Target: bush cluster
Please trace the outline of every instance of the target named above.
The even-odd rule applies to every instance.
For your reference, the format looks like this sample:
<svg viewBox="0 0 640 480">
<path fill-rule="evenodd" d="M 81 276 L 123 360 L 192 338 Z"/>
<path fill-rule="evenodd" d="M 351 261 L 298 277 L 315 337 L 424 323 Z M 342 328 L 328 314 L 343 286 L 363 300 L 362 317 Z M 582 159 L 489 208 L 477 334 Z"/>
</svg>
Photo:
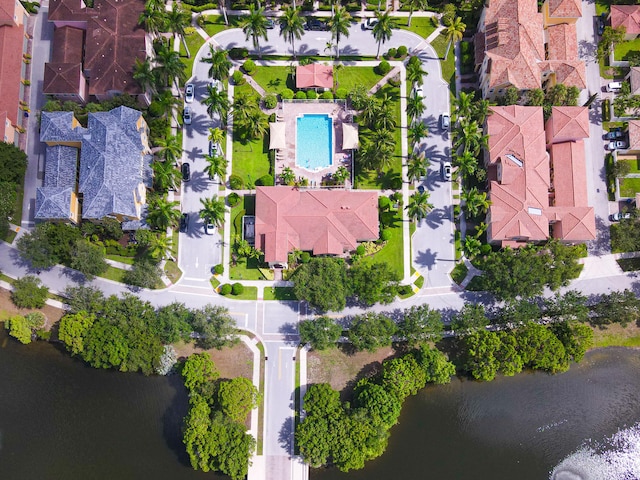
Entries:
<svg viewBox="0 0 640 480">
<path fill-rule="evenodd" d="M 229 185 L 231 189 L 236 190 L 242 190 L 244 187 L 244 180 L 240 176 L 236 174 L 232 174 L 229 178 Z"/>
<path fill-rule="evenodd" d="M 272 109 L 276 107 L 277 105 L 277 98 L 275 94 L 269 94 L 264 97 L 264 98 L 265 107 L 268 109 Z"/>
<path fill-rule="evenodd" d="M 391 66 L 388 61 L 384 60 L 379 63 L 379 64 L 376 68 L 377 73 L 381 75 L 385 75 L 390 72 L 391 68 Z"/>
<path fill-rule="evenodd" d="M 232 207 L 237 205 L 240 202 L 241 198 L 237 193 L 233 192 L 228 195 L 227 200 L 228 204 Z"/>
<path fill-rule="evenodd" d="M 242 85 L 247 82 L 246 81 L 241 71 L 239 70 L 235 70 L 232 75 L 232 80 L 233 84 L 238 86 Z"/>
<path fill-rule="evenodd" d="M 242 68 L 246 74 L 252 76 L 255 74 L 256 70 L 256 65 L 254 61 L 250 59 L 248 59 L 243 63 Z"/>
</svg>

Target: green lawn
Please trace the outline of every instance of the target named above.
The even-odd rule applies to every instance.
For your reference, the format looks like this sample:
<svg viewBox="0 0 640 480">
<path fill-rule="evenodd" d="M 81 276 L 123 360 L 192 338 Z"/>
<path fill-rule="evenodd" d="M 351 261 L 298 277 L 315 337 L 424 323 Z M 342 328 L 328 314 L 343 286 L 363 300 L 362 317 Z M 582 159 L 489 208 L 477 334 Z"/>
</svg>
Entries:
<svg viewBox="0 0 640 480">
<path fill-rule="evenodd" d="M 224 21 L 224 17 L 221 15 L 208 15 L 204 16 L 205 20 L 205 24 L 201 27 L 205 30 L 209 36 L 213 36 L 227 29 L 233 28 L 237 28 L 239 21 L 239 17 L 235 16 L 229 16 L 229 26 L 225 25 Z"/>
<path fill-rule="evenodd" d="M 455 57 L 453 53 L 453 47 L 451 47 L 447 60 L 441 60 L 442 75 L 444 80 L 449 83 L 451 92 L 455 95 Z M 443 59 L 447 48 L 448 43 L 444 34 L 441 34 L 434 39 L 431 43 L 440 58 Z"/>
<path fill-rule="evenodd" d="M 453 281 L 459 284 L 466 278 L 468 271 L 467 266 L 462 262 L 457 263 L 451 273 L 451 278 L 452 276 Z"/>
<path fill-rule="evenodd" d="M 636 52 L 640 51 L 640 38 L 633 39 L 635 40 L 626 41 L 616 44 L 614 52 L 614 58 L 617 60 L 627 60 L 627 54 L 630 52 Z"/>
<path fill-rule="evenodd" d="M 289 88 L 295 91 L 295 85 L 291 73 L 291 69 L 287 66 L 261 66 L 256 68 L 256 72 L 253 77 L 253 78 L 265 91 L 278 94 L 282 92 L 282 89 Z"/>
<path fill-rule="evenodd" d="M 106 259 L 122 263 L 129 265 L 133 265 L 135 261 L 135 257 L 129 257 L 120 255 L 112 254 L 106 254 Z"/>
<path fill-rule="evenodd" d="M 125 270 L 120 269 L 110 266 L 109 266 L 107 270 L 104 274 L 100 275 L 100 277 L 115 281 L 123 284 L 123 279 L 126 272 Z"/>
<path fill-rule="evenodd" d="M 292 287 L 266 287 L 264 290 L 264 300 L 297 300 Z"/>
<path fill-rule="evenodd" d="M 460 42 L 461 58 L 461 74 L 469 74 L 473 73 L 474 67 L 474 47 L 473 43 L 464 41 Z"/>
<path fill-rule="evenodd" d="M 398 25 L 401 29 L 408 30 L 417 34 L 424 38 L 426 38 L 437 28 L 433 26 L 432 21 L 430 17 L 417 17 L 413 16 L 411 20 L 411 26 L 407 27 L 405 18 L 398 18 Z"/>
<path fill-rule="evenodd" d="M 169 260 L 165 264 L 164 271 L 170 281 L 174 284 L 181 278 L 182 272 L 174 261 Z"/>
<path fill-rule="evenodd" d="M 228 266 L 229 270 L 229 278 L 233 280 L 268 280 L 259 268 L 259 264 L 258 260 L 254 259 L 239 258 L 234 266 L 233 264 Z M 241 236 L 241 217 L 244 215 L 251 215 L 255 214 L 255 195 L 245 195 L 242 202 L 235 206 L 231 210 L 231 235 L 232 243 L 234 238 Z"/>
<path fill-rule="evenodd" d="M 634 160 L 618 160 L 618 163 L 624 163 L 629 165 L 630 169 L 630 173 L 640 173 L 640 159 L 636 159 Z"/>
<path fill-rule="evenodd" d="M 640 258 L 631 258 L 627 259 L 618 259 L 617 262 L 621 268 L 624 272 L 635 271 L 640 270 Z"/>
<path fill-rule="evenodd" d="M 190 58 L 187 58 L 185 49 L 181 40 L 180 45 L 180 54 L 181 60 L 185 66 L 186 74 L 187 78 L 191 77 L 193 73 L 193 64 L 197 56 L 197 53 L 202 45 L 206 42 L 196 31 L 186 36 L 186 42 L 189 48 L 191 56 Z"/>
<path fill-rule="evenodd" d="M 236 295 L 230 294 L 225 297 L 238 300 L 257 300 L 257 287 L 249 286 L 245 286 L 242 294 Z"/>
<path fill-rule="evenodd" d="M 334 75 L 338 88 L 346 88 L 349 92 L 357 85 L 362 85 L 368 89 L 372 88 L 382 77 L 382 76 L 376 73 L 373 67 L 346 66 L 334 72 Z"/>
<path fill-rule="evenodd" d="M 398 126 L 393 133 L 396 144 L 393 159 L 389 169 L 379 176 L 376 171 L 364 171 L 359 169 L 356 162 L 356 187 L 360 189 L 391 189 L 393 183 L 401 182 L 402 158 L 401 139 L 400 118 L 401 114 L 400 109 L 400 89 L 387 84 L 380 89 L 375 95 L 380 98 L 386 93 L 390 99 L 389 103 L 394 109 L 396 123 Z M 361 136 L 366 135 L 367 129 L 361 126 L 360 131 Z"/>
<path fill-rule="evenodd" d="M 401 280 L 404 276 L 403 251 L 403 234 L 402 213 L 395 211 L 385 212 L 381 214 L 382 220 L 388 227 L 392 234 L 390 239 L 383 248 L 372 256 L 375 263 L 386 263 L 397 275 Z"/>
<path fill-rule="evenodd" d="M 636 193 L 640 192 L 640 178 L 625 178 L 620 180 L 620 197 L 635 197 Z"/>
<path fill-rule="evenodd" d="M 232 159 L 232 173 L 240 176 L 244 181 L 246 186 L 253 184 L 257 179 L 270 172 L 269 149 L 268 136 L 255 140 L 240 139 L 235 131 L 234 132 Z M 258 95 L 250 85 L 246 84 L 235 88 L 234 96 L 235 95 L 244 93 Z"/>
</svg>

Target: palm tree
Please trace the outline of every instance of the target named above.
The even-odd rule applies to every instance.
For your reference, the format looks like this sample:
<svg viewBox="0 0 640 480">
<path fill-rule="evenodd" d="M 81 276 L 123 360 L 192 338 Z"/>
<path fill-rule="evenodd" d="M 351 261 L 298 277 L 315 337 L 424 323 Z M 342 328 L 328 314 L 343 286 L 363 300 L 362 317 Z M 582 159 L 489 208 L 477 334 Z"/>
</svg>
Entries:
<svg viewBox="0 0 640 480">
<path fill-rule="evenodd" d="M 180 170 L 172 162 L 164 161 L 164 162 L 156 160 L 152 163 L 152 167 L 154 174 L 154 182 L 158 191 L 166 191 L 169 189 L 175 189 L 180 182 L 181 174 Z"/>
<path fill-rule="evenodd" d="M 280 175 L 281 182 L 286 185 L 293 185 L 295 181 L 295 174 L 291 168 L 289 167 L 285 167 L 282 171 Z"/>
<path fill-rule="evenodd" d="M 225 50 L 217 50 L 211 43 L 209 46 L 211 56 L 201 59 L 202 62 L 211 64 L 208 74 L 212 79 L 223 81 L 228 78 L 230 69 L 232 64 L 228 57 L 228 52 Z"/>
<path fill-rule="evenodd" d="M 490 104 L 488 100 L 481 99 L 475 102 L 472 107 L 472 115 L 475 120 L 480 124 L 484 124 L 486 119 L 491 112 L 489 111 Z"/>
<path fill-rule="evenodd" d="M 461 196 L 465 203 L 466 214 L 466 218 L 470 218 L 478 216 L 480 214 L 486 213 L 491 203 L 487 197 L 487 193 L 478 191 L 477 187 L 472 187 L 470 190 L 463 192 Z"/>
<path fill-rule="evenodd" d="M 445 31 L 448 43 L 444 59 L 446 62 L 448 55 L 452 42 L 457 42 L 461 40 L 466 29 L 466 25 L 462 21 L 461 17 L 455 17 L 454 19 L 449 21 Z"/>
<path fill-rule="evenodd" d="M 140 85 L 143 91 L 149 91 L 153 94 L 157 93 L 156 83 L 157 85 L 157 77 L 148 59 L 142 61 L 138 58 L 136 58 L 135 63 L 133 77 Z"/>
<path fill-rule="evenodd" d="M 411 21 L 414 10 L 418 9 L 419 10 L 425 10 L 428 6 L 427 0 L 407 0 L 402 4 L 408 5 L 410 9 L 409 13 L 407 26 L 411 26 Z"/>
<path fill-rule="evenodd" d="M 424 98 L 416 93 L 414 92 L 407 100 L 406 112 L 409 117 L 414 120 L 419 119 L 425 111 Z"/>
<path fill-rule="evenodd" d="M 304 28 L 302 18 L 300 14 L 300 8 L 296 8 L 295 6 L 286 6 L 279 20 L 280 26 L 281 26 L 280 35 L 284 37 L 286 41 L 291 42 L 294 59 L 296 58 L 295 40 L 300 40 L 304 32 Z"/>
<path fill-rule="evenodd" d="M 396 126 L 396 121 L 395 117 L 390 101 L 385 97 L 378 103 L 378 107 L 375 113 L 376 115 L 373 123 L 376 129 L 380 129 L 393 130 Z"/>
<path fill-rule="evenodd" d="M 160 148 L 160 156 L 170 163 L 174 163 L 182 157 L 182 145 L 179 139 L 175 136 L 170 135 L 163 138 L 165 139 L 161 138 L 156 141 L 156 145 Z"/>
<path fill-rule="evenodd" d="M 390 165 L 393 159 L 394 148 L 384 144 L 379 144 L 375 142 L 370 138 L 364 138 L 359 154 L 359 161 L 364 169 L 371 170 L 376 170 L 379 174 Z"/>
<path fill-rule="evenodd" d="M 392 130 L 388 129 L 381 128 L 375 130 L 371 132 L 370 136 L 370 140 L 380 148 L 386 148 L 391 150 L 395 150 L 396 141 L 395 141 Z"/>
<path fill-rule="evenodd" d="M 170 11 L 166 12 L 166 25 L 169 31 L 179 36 L 184 46 L 188 58 L 190 58 L 190 52 L 186 42 L 185 29 L 187 27 L 191 24 L 191 14 L 184 10 L 179 4 L 174 2 Z"/>
<path fill-rule="evenodd" d="M 234 124 L 238 126 L 242 130 L 248 129 L 250 122 L 255 114 L 251 112 L 260 111 L 259 106 L 255 97 L 245 94 L 240 94 L 235 96 L 232 111 L 234 118 Z"/>
<path fill-rule="evenodd" d="M 163 116 L 167 116 L 174 113 L 176 107 L 178 107 L 182 103 L 180 99 L 173 96 L 171 90 L 164 90 L 159 94 L 155 96 L 154 101 L 157 104 L 162 108 Z"/>
<path fill-rule="evenodd" d="M 407 130 L 407 135 L 408 139 L 414 147 L 419 142 L 428 135 L 428 129 L 426 125 L 421 121 L 416 121 L 409 126 Z"/>
<path fill-rule="evenodd" d="M 170 253 L 172 244 L 172 239 L 164 234 L 161 233 L 157 235 L 152 235 L 150 241 L 148 248 L 149 253 L 152 257 L 156 259 L 169 258 L 171 257 Z"/>
<path fill-rule="evenodd" d="M 225 179 L 228 162 L 224 156 L 215 155 L 213 156 L 205 155 L 205 159 L 207 163 L 204 172 L 208 175 L 210 179 L 214 179 L 217 176 L 220 180 Z"/>
<path fill-rule="evenodd" d="M 479 239 L 473 236 L 466 236 L 464 241 L 464 245 L 463 247 L 467 258 L 472 259 L 478 255 L 481 251 L 482 244 Z"/>
<path fill-rule="evenodd" d="M 202 103 L 207 106 L 207 113 L 213 118 L 214 113 L 219 115 L 223 126 L 226 122 L 230 106 L 228 97 L 225 91 L 216 89 L 210 85 L 207 85 L 207 93 Z"/>
<path fill-rule="evenodd" d="M 229 24 L 227 12 L 226 3 L 227 0 L 218 0 L 218 2 L 220 9 L 223 13 L 224 21 L 226 26 L 230 25 Z"/>
<path fill-rule="evenodd" d="M 392 29 L 396 27 L 396 22 L 394 18 L 390 16 L 390 11 L 388 10 L 383 13 L 376 12 L 376 16 L 377 22 L 374 26 L 372 32 L 373 35 L 378 44 L 376 59 L 380 57 L 380 46 L 392 37 Z"/>
<path fill-rule="evenodd" d="M 344 6 L 337 4 L 335 5 L 333 13 L 327 22 L 332 35 L 332 41 L 335 40 L 336 52 L 336 58 L 340 57 L 339 43 L 342 36 L 347 37 L 349 36 L 349 28 L 351 21 L 351 16 Z"/>
<path fill-rule="evenodd" d="M 268 118 L 259 108 L 249 111 L 247 132 L 251 138 L 259 138 L 263 137 L 269 130 L 269 125 Z"/>
<path fill-rule="evenodd" d="M 473 100 L 474 100 L 475 92 L 468 93 L 468 94 L 463 91 L 461 91 L 456 99 L 452 100 L 456 109 L 456 114 L 457 118 L 466 118 L 471 115 Z"/>
<path fill-rule="evenodd" d="M 427 162 L 422 154 L 416 154 L 414 151 L 409 157 L 407 161 L 407 177 L 410 182 L 419 181 L 421 177 L 425 176 L 427 173 Z"/>
<path fill-rule="evenodd" d="M 149 223 L 159 230 L 164 231 L 171 226 L 174 227 L 178 224 L 181 214 L 178 201 L 170 202 L 161 197 L 149 203 L 147 219 Z"/>
<path fill-rule="evenodd" d="M 404 208 L 407 210 L 409 218 L 414 221 L 419 221 L 425 218 L 432 209 L 434 208 L 432 204 L 429 203 L 429 194 L 426 192 L 415 192 L 409 199 L 409 204 Z"/>
<path fill-rule="evenodd" d="M 419 58 L 414 56 L 408 62 L 406 68 L 406 77 L 413 85 L 417 84 L 422 83 L 423 77 L 429 73 L 422 69 L 422 63 Z"/>
<path fill-rule="evenodd" d="M 347 178 L 349 178 L 349 172 L 346 167 L 341 165 L 338 168 L 333 174 L 332 177 L 334 181 L 338 184 L 344 184 Z"/>
<path fill-rule="evenodd" d="M 366 97 L 362 110 L 360 114 L 360 119 L 362 123 L 363 123 L 371 128 L 375 123 L 376 118 L 379 111 L 381 107 L 380 101 L 374 97 Z"/>
<path fill-rule="evenodd" d="M 474 174 L 477 168 L 478 164 L 477 158 L 473 153 L 468 151 L 464 151 L 461 155 L 453 155 L 454 163 L 459 169 L 463 177 L 467 177 Z"/>
<path fill-rule="evenodd" d="M 486 146 L 487 140 L 487 136 L 483 135 L 482 130 L 479 125 L 475 120 L 471 121 L 465 119 L 459 123 L 456 132 L 456 140 L 453 146 L 457 149 L 462 148 L 464 152 L 471 152 L 477 155 L 482 147 Z"/>
<path fill-rule="evenodd" d="M 221 145 L 224 143 L 225 137 L 225 132 L 221 129 L 217 127 L 213 128 L 209 128 L 209 131 L 208 140 L 215 144 L 217 144 L 216 143 Z"/>
<path fill-rule="evenodd" d="M 224 221 L 224 217 L 226 210 L 224 199 L 220 198 L 201 198 L 200 201 L 203 207 L 198 214 L 205 222 L 210 223 L 218 227 L 222 225 Z"/>
<path fill-rule="evenodd" d="M 165 47 L 158 50 L 156 59 L 159 65 L 158 67 L 161 77 L 164 81 L 165 85 L 169 85 L 172 80 L 184 81 L 186 78 L 186 74 L 184 69 L 184 65 L 181 60 L 178 52 L 169 49 Z"/>
<path fill-rule="evenodd" d="M 266 41 L 268 39 L 267 34 L 267 20 L 264 13 L 264 7 L 257 8 L 253 5 L 250 4 L 249 15 L 243 18 L 243 19 L 240 23 L 240 27 L 245 34 L 247 41 L 251 36 L 253 44 L 253 48 L 257 50 L 260 57 L 262 56 L 259 43 L 259 39 L 262 38 Z"/>
<path fill-rule="evenodd" d="M 153 36 L 156 36 L 162 30 L 166 24 L 166 13 L 163 8 L 159 9 L 148 4 L 138 18 L 138 25 L 144 25 L 147 32 Z"/>
</svg>

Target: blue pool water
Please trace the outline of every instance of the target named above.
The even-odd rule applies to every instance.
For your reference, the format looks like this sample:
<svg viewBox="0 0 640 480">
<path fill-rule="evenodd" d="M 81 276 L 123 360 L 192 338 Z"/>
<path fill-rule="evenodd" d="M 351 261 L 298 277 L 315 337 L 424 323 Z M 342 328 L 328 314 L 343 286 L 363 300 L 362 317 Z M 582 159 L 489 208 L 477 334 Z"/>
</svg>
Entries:
<svg viewBox="0 0 640 480">
<path fill-rule="evenodd" d="M 332 129 L 332 120 L 327 114 L 308 114 L 297 118 L 296 139 L 296 166 L 312 170 L 327 168 L 332 165 L 333 140 Z"/>
</svg>

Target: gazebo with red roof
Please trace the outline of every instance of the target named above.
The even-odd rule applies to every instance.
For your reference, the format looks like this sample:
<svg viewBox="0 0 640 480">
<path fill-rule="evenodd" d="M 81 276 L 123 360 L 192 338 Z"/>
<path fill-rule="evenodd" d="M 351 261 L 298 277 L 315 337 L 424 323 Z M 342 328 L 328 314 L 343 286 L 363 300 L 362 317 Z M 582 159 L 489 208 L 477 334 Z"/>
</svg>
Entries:
<svg viewBox="0 0 640 480">
<path fill-rule="evenodd" d="M 298 66 L 296 70 L 296 86 L 298 89 L 311 88 L 333 89 L 333 66 L 324 65 L 315 63 L 310 65 Z"/>
</svg>

